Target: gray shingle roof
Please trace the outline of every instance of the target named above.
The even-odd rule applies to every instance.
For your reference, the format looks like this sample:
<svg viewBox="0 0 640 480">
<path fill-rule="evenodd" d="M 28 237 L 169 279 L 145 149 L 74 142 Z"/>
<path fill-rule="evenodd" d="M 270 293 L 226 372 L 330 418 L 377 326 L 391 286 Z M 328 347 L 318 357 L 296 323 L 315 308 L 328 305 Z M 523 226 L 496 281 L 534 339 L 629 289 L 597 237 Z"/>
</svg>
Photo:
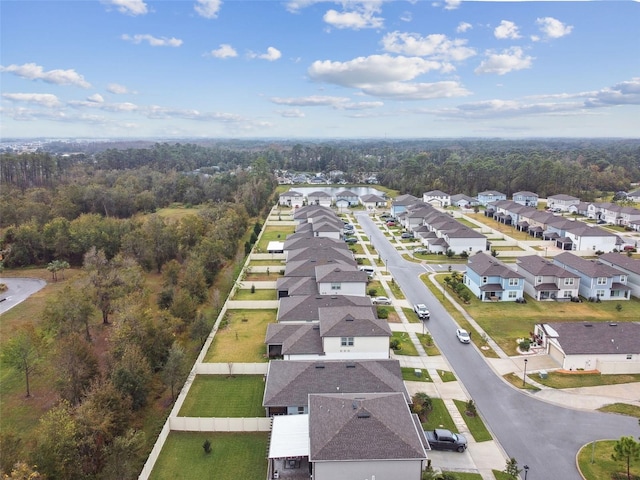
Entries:
<svg viewBox="0 0 640 480">
<path fill-rule="evenodd" d="M 421 437 L 425 435 L 418 430 L 406 403 L 401 394 L 395 393 L 388 394 L 322 395 L 310 395 L 309 410 L 310 461 L 381 460 L 411 460 L 426 459 L 426 454 Z"/>
<path fill-rule="evenodd" d="M 554 263 L 576 270 L 591 278 L 602 277 L 608 277 L 608 278 L 620 275 L 625 273 L 613 267 L 602 263 L 598 261 L 585 259 L 568 252 L 564 252 L 554 257 Z"/>
<path fill-rule="evenodd" d="M 335 295 L 331 296 L 327 295 L 317 295 L 313 296 L 300 296 L 280 298 L 277 318 L 279 322 L 295 321 L 299 322 L 310 321 L 319 321 L 319 309 L 325 307 L 369 306 L 371 306 L 371 301 L 369 297 L 346 295 Z"/>
<path fill-rule="evenodd" d="M 602 261 L 612 265 L 619 268 L 638 274 L 640 274 L 640 259 L 632 258 L 622 254 L 616 253 L 606 253 L 599 257 Z"/>
<path fill-rule="evenodd" d="M 568 271 L 561 267 L 546 259 L 536 255 L 531 255 L 529 256 L 519 257 L 517 260 L 518 267 L 536 276 L 553 276 L 559 278 L 579 278 L 578 275 Z"/>
<path fill-rule="evenodd" d="M 268 324 L 265 342 L 268 345 L 282 345 L 281 353 L 284 355 L 305 354 L 314 354 L 319 355 L 323 353 L 323 348 L 318 326 L 317 324 Z"/>
<path fill-rule="evenodd" d="M 314 393 L 332 393 L 337 392 L 346 393 L 400 392 L 404 395 L 405 403 L 410 403 L 410 398 L 403 381 L 399 362 L 395 360 L 325 361 L 296 361 L 272 360 L 269 366 L 263 402 L 263 407 L 306 406 L 308 401 L 308 395 Z"/>
<path fill-rule="evenodd" d="M 368 307 L 326 307 L 319 310 L 320 333 L 321 337 L 334 337 L 351 336 L 355 337 L 378 336 L 391 336 L 391 330 L 388 324 L 385 320 L 377 318 L 374 307 L 370 306 Z"/>
<path fill-rule="evenodd" d="M 524 278 L 522 275 L 512 270 L 496 258 L 481 252 L 469 257 L 467 267 L 476 273 L 481 276 L 498 276 L 502 278 Z"/>
<path fill-rule="evenodd" d="M 588 323 L 566 322 L 564 323 L 557 323 L 541 324 L 547 333 L 553 333 L 546 326 L 550 327 L 559 335 L 558 340 L 564 351 L 567 355 L 586 354 L 640 354 L 640 323 L 631 322 L 609 323 Z"/>
</svg>

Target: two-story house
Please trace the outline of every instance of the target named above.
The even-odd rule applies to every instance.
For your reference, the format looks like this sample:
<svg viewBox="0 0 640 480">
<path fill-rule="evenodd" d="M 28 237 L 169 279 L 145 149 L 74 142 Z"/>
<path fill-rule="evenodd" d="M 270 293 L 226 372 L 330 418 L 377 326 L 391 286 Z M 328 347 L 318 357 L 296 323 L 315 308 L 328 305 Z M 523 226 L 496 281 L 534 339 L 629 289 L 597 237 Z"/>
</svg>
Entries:
<svg viewBox="0 0 640 480">
<path fill-rule="evenodd" d="M 537 207 L 538 201 L 538 194 L 528 191 L 520 191 L 513 194 L 512 197 L 513 201 L 521 205 L 526 206 Z"/>
<path fill-rule="evenodd" d="M 440 190 L 434 190 L 423 193 L 423 202 L 434 206 L 443 208 L 451 205 L 451 199 L 450 195 Z"/>
<path fill-rule="evenodd" d="M 629 257 L 626 255 L 618 253 L 605 253 L 607 254 L 600 255 L 598 260 L 605 265 L 609 265 L 623 272 L 627 275 L 627 284 L 631 289 L 631 295 L 637 298 L 640 298 L 640 259 Z"/>
<path fill-rule="evenodd" d="M 489 190 L 478 193 L 477 198 L 480 205 L 486 206 L 490 203 L 502 200 L 506 200 L 507 198 L 506 194 L 493 190 Z"/>
<path fill-rule="evenodd" d="M 580 276 L 580 281 L 579 294 L 584 297 L 592 301 L 621 300 L 629 300 L 631 288 L 627 284 L 627 275 L 623 272 L 614 267 L 605 264 L 597 260 L 590 260 L 582 258 L 568 252 L 563 252 L 553 258 L 553 262 L 563 268 Z"/>
<path fill-rule="evenodd" d="M 520 257 L 516 260 L 517 264 L 516 271 L 522 274 L 525 280 L 524 291 L 536 300 L 540 301 L 549 300 L 563 300 L 567 301 L 578 296 L 580 279 L 579 275 L 568 271 L 548 260 L 542 257 L 535 255 Z"/>
<path fill-rule="evenodd" d="M 524 296 L 524 276 L 521 274 L 509 268 L 495 257 L 480 252 L 468 258 L 467 268 L 464 279 L 465 284 L 481 301 L 515 301 Z"/>
</svg>

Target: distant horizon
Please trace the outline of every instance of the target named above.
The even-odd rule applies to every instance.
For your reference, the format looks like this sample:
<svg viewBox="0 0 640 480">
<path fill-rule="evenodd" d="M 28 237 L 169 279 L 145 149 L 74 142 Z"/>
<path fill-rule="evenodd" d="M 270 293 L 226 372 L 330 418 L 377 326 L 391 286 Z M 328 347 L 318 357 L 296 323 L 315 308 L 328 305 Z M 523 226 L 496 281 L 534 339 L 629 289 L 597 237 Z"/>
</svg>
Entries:
<svg viewBox="0 0 640 480">
<path fill-rule="evenodd" d="M 637 138 L 640 113 L 640 86 L 638 28 L 640 0 L 603 1 L 350 0 L 345 2 L 317 0 L 247 1 L 199 0 L 57 0 L 33 2 L 1 1 L 0 137 L 23 141 L 34 138 L 122 140 L 147 139 L 296 139 L 300 141 L 444 139 Z"/>
</svg>

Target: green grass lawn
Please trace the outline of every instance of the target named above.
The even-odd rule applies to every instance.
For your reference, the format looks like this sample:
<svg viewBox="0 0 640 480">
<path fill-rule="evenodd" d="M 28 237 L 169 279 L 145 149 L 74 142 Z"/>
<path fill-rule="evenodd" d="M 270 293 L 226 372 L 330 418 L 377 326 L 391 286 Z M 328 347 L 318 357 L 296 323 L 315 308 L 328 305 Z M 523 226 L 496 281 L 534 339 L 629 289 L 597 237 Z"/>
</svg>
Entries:
<svg viewBox="0 0 640 480">
<path fill-rule="evenodd" d="M 407 307 L 403 307 L 402 310 L 406 317 L 410 324 L 411 323 L 420 323 L 421 320 L 419 319 L 417 315 L 413 310 L 412 308 Z"/>
<path fill-rule="evenodd" d="M 265 410 L 262 406 L 262 402 L 265 384 L 262 375 L 238 375 L 230 377 L 223 375 L 197 375 L 186 399 L 180 411 L 178 416 L 197 417 L 231 417 L 235 418 L 250 417 L 261 417 L 265 415 Z"/>
<path fill-rule="evenodd" d="M 454 399 L 454 402 L 463 419 L 476 442 L 482 442 L 492 440 L 492 436 L 487 429 L 479 415 L 471 416 L 467 413 L 467 402 L 465 401 Z"/>
<path fill-rule="evenodd" d="M 626 473 L 626 465 L 622 462 L 615 462 L 611 457 L 616 440 L 600 441 L 595 442 L 595 446 L 591 443 L 582 447 L 578 454 L 578 466 L 581 473 L 586 480 L 595 480 L 610 479 L 614 473 L 624 473 L 624 475 L 616 478 L 627 478 Z M 631 467 L 630 472 L 633 480 L 640 478 L 640 460 L 631 461 Z"/>
<path fill-rule="evenodd" d="M 277 292 L 273 289 L 256 289 L 253 293 L 250 288 L 248 289 L 243 289 L 237 290 L 232 300 L 277 300 Z"/>
<path fill-rule="evenodd" d="M 548 372 L 548 376 L 545 380 L 536 375 L 531 377 L 537 382 L 550 387 L 559 389 L 566 388 L 584 387 L 606 385 L 614 385 L 618 384 L 640 382 L 640 374 L 627 374 L 605 375 L 594 373 L 574 373 Z"/>
<path fill-rule="evenodd" d="M 430 334 L 426 333 L 426 334 L 417 333 L 418 338 L 428 356 L 434 356 L 441 355 L 441 353 L 433 341 L 433 339 Z"/>
<path fill-rule="evenodd" d="M 503 378 L 509 382 L 509 383 L 518 388 L 528 390 L 535 392 L 541 389 L 527 382 L 523 386 L 523 381 L 522 377 L 513 373 L 509 373 L 504 375 L 503 374 Z"/>
<path fill-rule="evenodd" d="M 266 362 L 266 347 L 264 341 L 268 324 L 276 321 L 276 310 L 228 310 L 225 317 L 227 325 L 223 327 L 222 321 L 204 361 L 216 363 L 221 362 Z"/>
<path fill-rule="evenodd" d="M 166 441 L 150 476 L 151 480 L 184 480 L 201 479 L 232 480 L 264 480 L 267 474 L 268 432 L 232 433 L 180 432 L 171 432 Z M 202 446 L 207 438 L 211 443 L 212 452 L 206 454 Z"/>
<path fill-rule="evenodd" d="M 640 418 L 640 407 L 633 405 L 621 403 L 616 403 L 607 405 L 598 409 L 599 411 L 611 413 L 617 413 L 621 414 L 635 417 Z"/>
<path fill-rule="evenodd" d="M 427 418 L 427 421 L 422 423 L 423 429 L 430 430 L 437 428 L 444 428 L 456 433 L 458 432 L 454 422 L 447 409 L 442 399 L 438 398 L 432 398 L 433 407 Z"/>
<path fill-rule="evenodd" d="M 397 355 L 418 356 L 416 348 L 408 334 L 404 332 L 392 332 L 392 339 L 397 339 L 400 343 L 400 349 L 393 352 Z"/>
<path fill-rule="evenodd" d="M 266 252 L 269 241 L 284 241 L 288 235 L 292 234 L 295 230 L 295 226 L 291 225 L 268 225 L 263 228 L 263 232 L 259 242 L 256 246 L 256 251 L 259 252 L 259 251 Z"/>
<path fill-rule="evenodd" d="M 404 299 L 406 298 L 403 292 L 396 282 L 392 281 L 388 282 L 388 285 L 395 298 L 400 299 Z"/>
<path fill-rule="evenodd" d="M 438 373 L 443 382 L 447 382 L 456 381 L 456 377 L 455 376 L 451 371 L 441 370 L 437 370 Z"/>
<path fill-rule="evenodd" d="M 478 473 L 464 472 L 443 471 L 443 473 L 447 473 L 451 475 L 457 480 L 482 480 L 482 475 Z"/>
<path fill-rule="evenodd" d="M 403 380 L 408 381 L 432 382 L 432 380 L 426 369 L 420 369 L 420 376 L 416 376 L 415 371 L 416 369 L 408 367 L 401 367 L 402 374 Z"/>
</svg>

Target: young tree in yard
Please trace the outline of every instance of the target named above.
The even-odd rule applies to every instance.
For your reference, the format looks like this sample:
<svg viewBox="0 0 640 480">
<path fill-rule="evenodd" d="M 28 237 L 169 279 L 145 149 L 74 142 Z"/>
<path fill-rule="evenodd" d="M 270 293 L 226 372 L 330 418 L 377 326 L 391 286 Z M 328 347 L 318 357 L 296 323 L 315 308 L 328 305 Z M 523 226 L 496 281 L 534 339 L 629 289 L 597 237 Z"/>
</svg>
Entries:
<svg viewBox="0 0 640 480">
<path fill-rule="evenodd" d="M 85 393 L 88 389 L 93 379 L 99 375 L 98 360 L 90 345 L 77 334 L 73 333 L 64 337 L 57 343 L 54 358 L 56 375 L 55 384 L 57 390 L 62 398 L 70 402 L 71 405 L 76 405 L 80 403 Z"/>
<path fill-rule="evenodd" d="M 32 325 L 28 324 L 23 324 L 18 330 L 14 336 L 7 341 L 2 350 L 2 359 L 5 364 L 23 373 L 25 377 L 26 389 L 26 397 L 30 397 L 30 378 L 37 370 L 43 356 L 44 344 Z"/>
<path fill-rule="evenodd" d="M 140 467 L 141 459 L 144 454 L 145 444 L 145 436 L 143 431 L 129 430 L 123 435 L 115 438 L 113 442 L 109 444 L 106 450 L 106 464 L 101 474 L 102 480 L 116 480 L 137 478 L 140 472 Z"/>
<path fill-rule="evenodd" d="M 640 459 L 640 443 L 635 441 L 635 439 L 631 436 L 626 436 L 620 438 L 614 445 L 614 452 L 611 457 L 615 461 L 626 462 L 626 472 L 628 480 L 632 479 L 630 468 L 631 462 Z"/>
<path fill-rule="evenodd" d="M 506 463 L 504 471 L 511 479 L 516 480 L 517 480 L 518 476 L 521 472 L 522 470 L 518 468 L 518 464 L 516 459 L 512 457 L 510 459 L 506 461 Z"/>
<path fill-rule="evenodd" d="M 175 399 L 176 388 L 184 379 L 187 369 L 185 354 L 184 349 L 174 342 L 171 348 L 162 372 L 162 376 L 165 384 L 169 386 L 171 390 L 171 402 Z"/>
</svg>

